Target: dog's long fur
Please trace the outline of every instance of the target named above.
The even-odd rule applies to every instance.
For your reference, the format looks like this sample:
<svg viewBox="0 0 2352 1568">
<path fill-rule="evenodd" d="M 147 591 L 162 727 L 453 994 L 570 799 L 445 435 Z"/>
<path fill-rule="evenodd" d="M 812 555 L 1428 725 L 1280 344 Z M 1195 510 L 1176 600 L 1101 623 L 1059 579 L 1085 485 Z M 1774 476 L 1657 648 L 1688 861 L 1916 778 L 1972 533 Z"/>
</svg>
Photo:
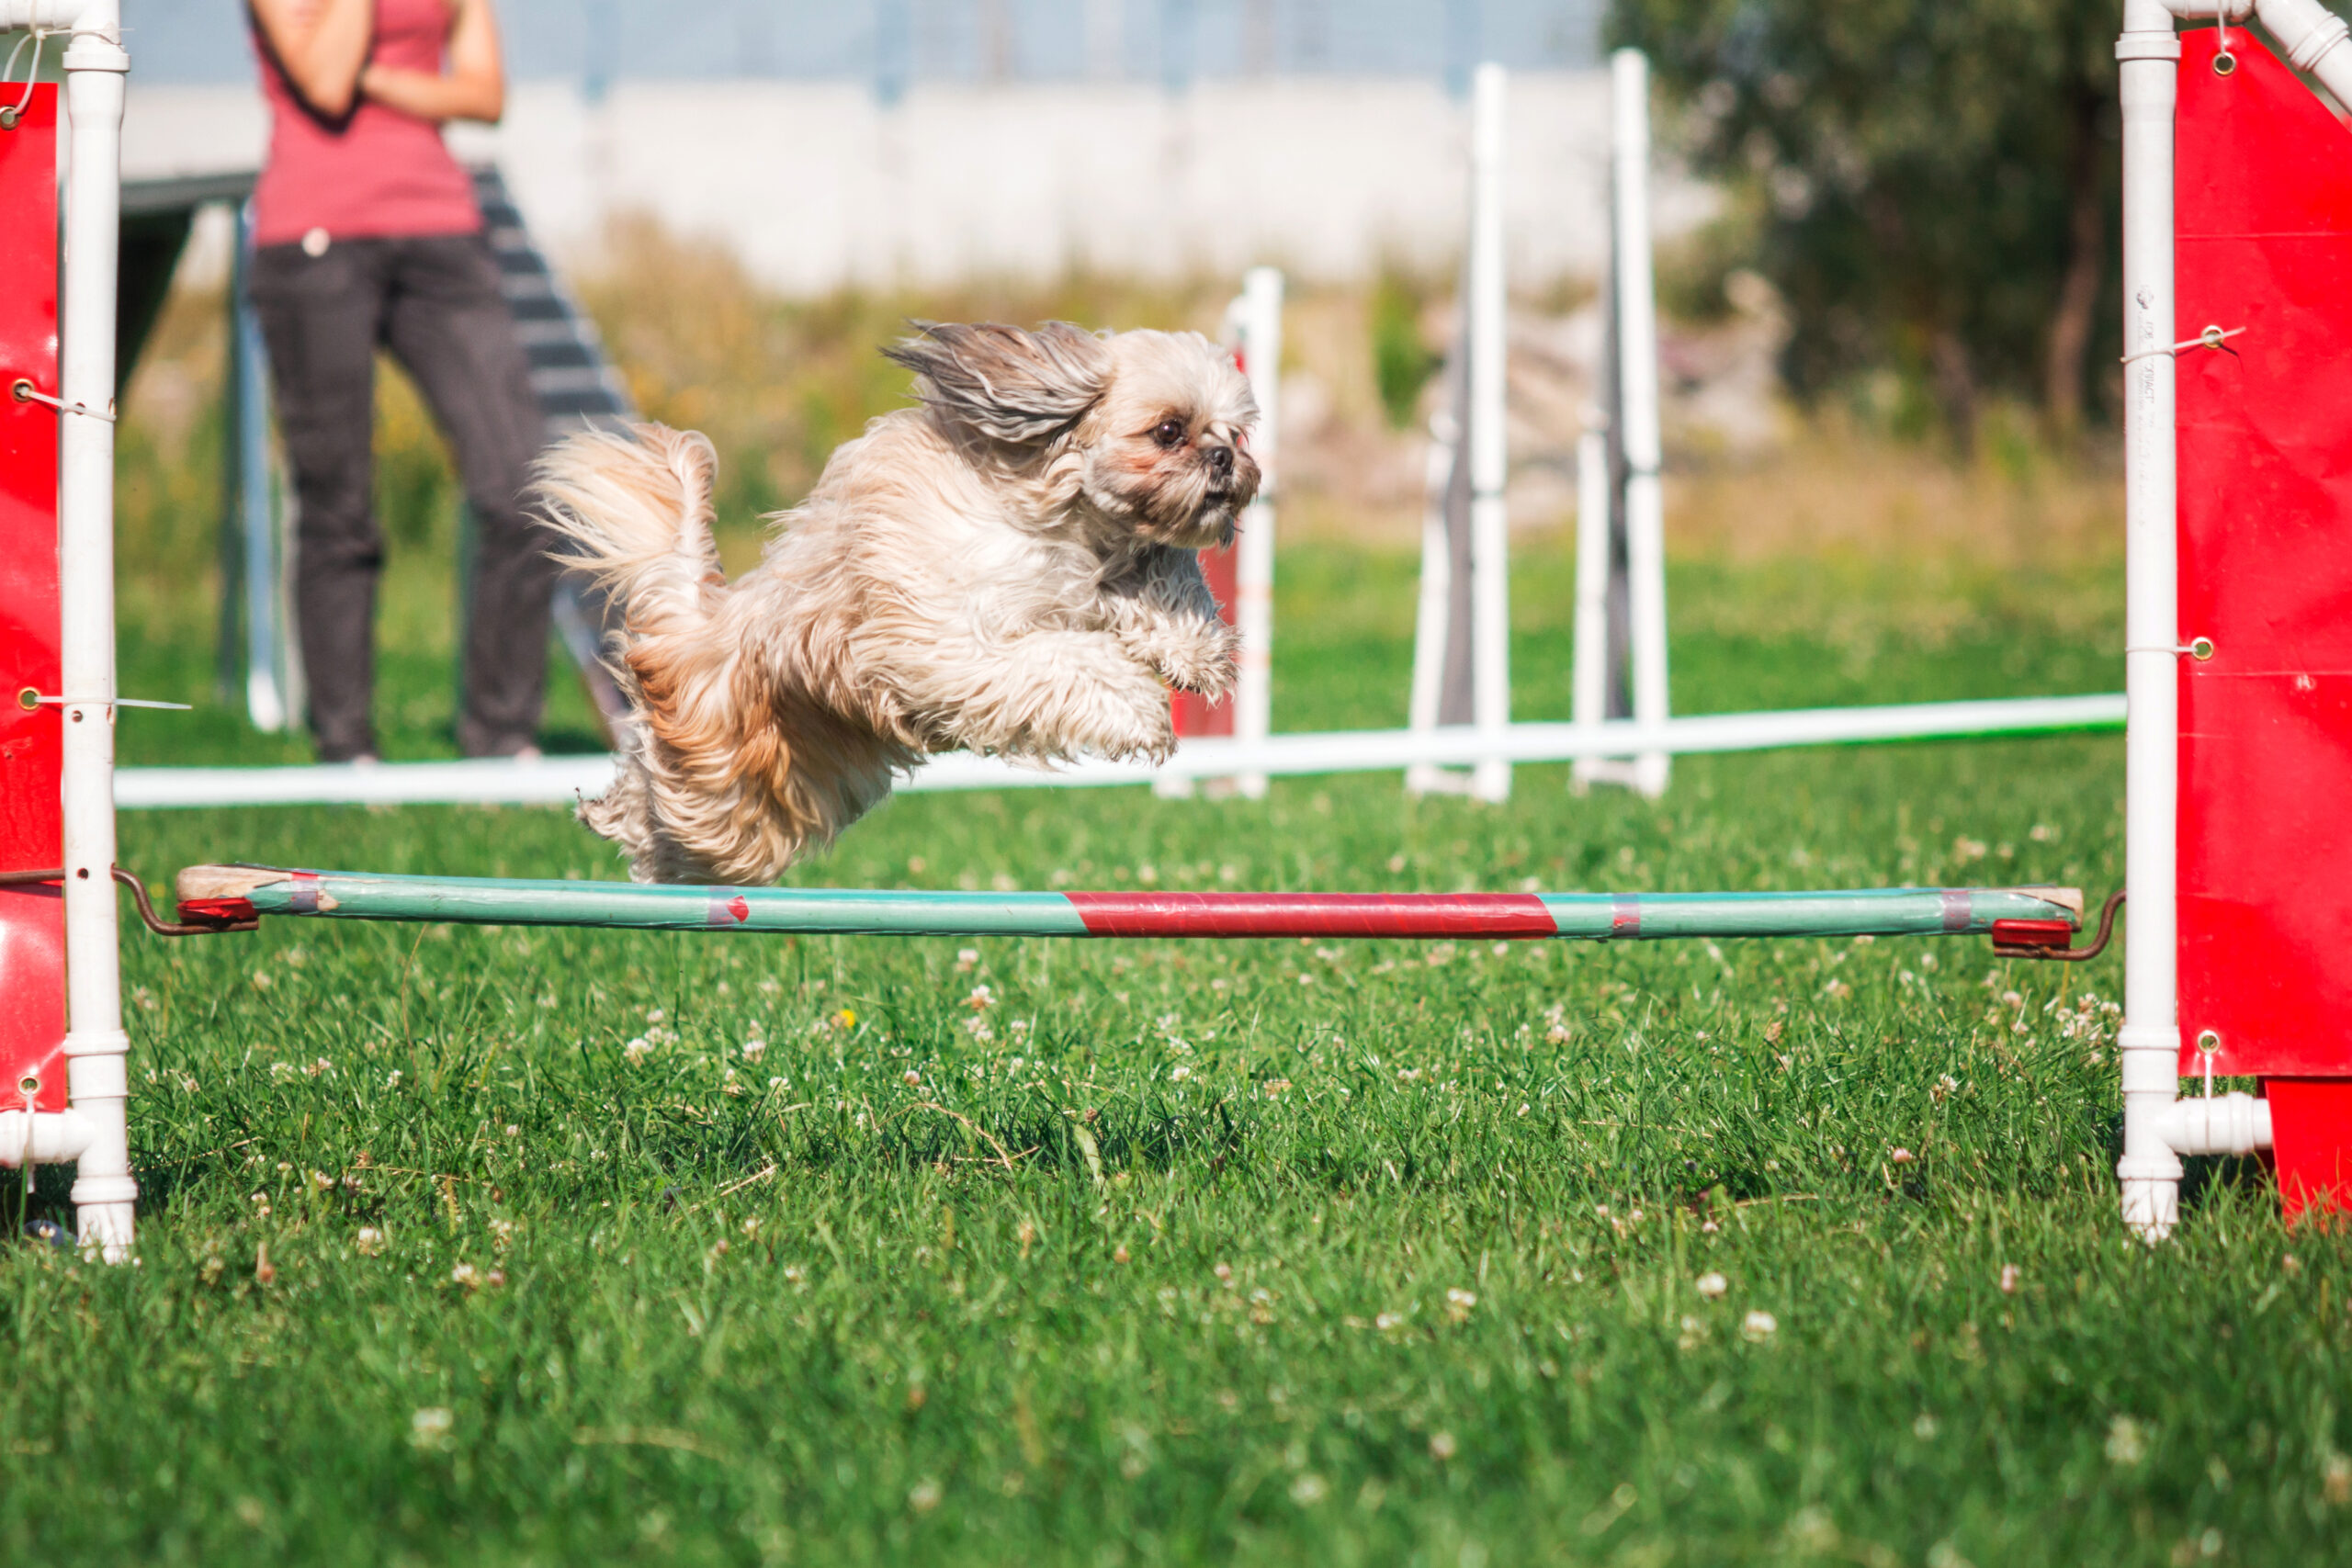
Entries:
<svg viewBox="0 0 2352 1568">
<path fill-rule="evenodd" d="M 883 416 L 835 452 L 806 504 L 779 517 L 760 565 L 729 585 L 720 571 L 711 530 L 716 454 L 702 434 L 654 426 L 570 437 L 541 460 L 538 487 L 548 518 L 568 538 L 571 559 L 616 596 L 627 622 L 615 663 L 637 718 L 615 785 L 580 810 L 584 823 L 625 848 L 637 880 L 763 884 L 873 807 L 924 754 L 959 749 L 1046 762 L 1087 754 L 1163 759 L 1174 747 L 1165 683 L 1217 696 L 1231 687 L 1235 648 L 1198 569 L 1197 550 L 1229 540 L 1260 478 L 1244 443 L 1256 412 L 1245 382 L 1225 355 L 1198 335 L 1138 331 L 1102 338 L 1057 321 L 1038 329 L 919 323 L 923 335 L 884 352 L 917 373 L 922 405 Z"/>
</svg>

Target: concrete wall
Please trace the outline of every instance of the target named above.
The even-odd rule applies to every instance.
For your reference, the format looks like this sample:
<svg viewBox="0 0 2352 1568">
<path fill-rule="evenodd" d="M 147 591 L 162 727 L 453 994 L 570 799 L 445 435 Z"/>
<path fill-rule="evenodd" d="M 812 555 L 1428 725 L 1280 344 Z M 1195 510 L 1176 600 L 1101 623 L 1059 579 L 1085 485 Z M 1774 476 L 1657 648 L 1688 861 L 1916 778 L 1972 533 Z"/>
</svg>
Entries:
<svg viewBox="0 0 2352 1568">
<path fill-rule="evenodd" d="M 1465 227 L 1466 107 L 1431 82 L 1289 78 L 1201 85 L 1181 95 L 1120 85 L 919 85 L 890 109 L 854 84 L 762 82 L 622 83 L 592 105 L 567 83 L 518 84 L 502 127 L 453 127 L 449 141 L 463 157 L 496 157 L 536 233 L 571 265 L 592 265 L 605 220 L 616 214 L 648 214 L 678 233 L 712 239 L 733 250 L 760 281 L 787 296 L 820 295 L 844 287 L 937 286 L 976 276 L 1042 278 L 1081 267 L 1130 276 L 1231 275 L 1269 261 L 1308 281 L 1360 280 L 1389 262 L 1434 270 L 1452 266 Z M 1521 73 L 1511 80 L 1508 220 L 1515 287 L 1597 274 L 1605 245 L 1607 80 L 1603 72 Z M 266 142 L 266 111 L 251 87 L 134 85 L 124 141 L 127 175 L 185 174 L 257 164 Z M 1667 176 L 1657 205 L 1662 231 L 1684 231 L 1712 210 L 1704 188 Z"/>
</svg>

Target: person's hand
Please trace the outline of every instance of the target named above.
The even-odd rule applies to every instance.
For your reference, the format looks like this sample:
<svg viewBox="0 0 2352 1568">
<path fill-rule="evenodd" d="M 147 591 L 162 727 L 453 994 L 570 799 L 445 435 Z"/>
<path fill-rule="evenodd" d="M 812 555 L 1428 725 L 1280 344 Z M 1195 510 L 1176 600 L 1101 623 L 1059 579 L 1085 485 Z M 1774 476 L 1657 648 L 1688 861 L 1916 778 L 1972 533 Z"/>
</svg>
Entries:
<svg viewBox="0 0 2352 1568">
<path fill-rule="evenodd" d="M 311 109 L 332 119 L 349 113 L 361 91 L 358 85 L 372 38 L 374 0 L 251 0 L 253 16 L 266 48 L 296 92 Z M 472 4 L 487 7 L 487 0 L 471 0 Z"/>
<path fill-rule="evenodd" d="M 503 116 L 504 83 L 498 36 L 490 0 L 459 0 L 447 45 L 448 67 L 447 73 L 368 64 L 357 74 L 357 92 L 367 98 L 426 120 L 470 119 L 494 123 Z"/>
</svg>

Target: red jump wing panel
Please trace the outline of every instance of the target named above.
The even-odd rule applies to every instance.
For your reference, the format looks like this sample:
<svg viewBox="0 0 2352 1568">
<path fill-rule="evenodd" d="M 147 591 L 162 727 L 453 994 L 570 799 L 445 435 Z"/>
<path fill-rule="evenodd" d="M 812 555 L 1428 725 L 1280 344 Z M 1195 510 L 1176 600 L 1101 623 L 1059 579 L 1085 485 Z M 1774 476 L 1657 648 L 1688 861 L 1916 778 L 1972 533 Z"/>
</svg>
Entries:
<svg viewBox="0 0 2352 1568">
<path fill-rule="evenodd" d="M 2222 349 L 2185 349 L 2178 356 L 2180 639 L 2211 638 L 2211 660 L 2181 659 L 2179 943 L 2184 1068 L 2202 1071 L 2195 1042 L 2205 1030 L 2220 1036 L 2216 1071 L 2241 1076 L 2352 1076 L 2352 134 L 2251 35 L 2233 28 L 2233 74 L 2213 72 L 2216 33 L 2210 28 L 2183 33 L 2177 144 L 2177 338 L 2244 327 Z"/>
<path fill-rule="evenodd" d="M 1235 733 L 1236 701 L 1233 693 L 1215 702 L 1196 693 L 1179 691 L 1171 694 L 1173 728 L 1180 738 L 1230 736 Z M 1206 581 L 1220 608 L 1221 617 L 1228 626 L 1236 623 L 1238 594 L 1238 545 L 1231 545 L 1201 552 L 1201 563 Z M 1241 351 L 1236 350 L 1233 356 L 1237 369 L 1248 369 Z"/>
<path fill-rule="evenodd" d="M 58 412 L 42 403 L 18 400 L 6 390 L 21 378 L 49 396 L 57 396 L 56 89 L 37 85 L 16 128 L 0 131 L 0 871 L 47 869 L 62 864 L 62 716 L 54 705 L 26 709 L 18 693 L 58 694 L 60 672 L 57 492 Z M 62 897 L 57 888 L 0 888 L 0 1109 L 21 1109 L 25 1079 L 38 1079 L 37 1109 L 62 1110 L 67 1101 L 62 1056 L 64 971 Z"/>
<path fill-rule="evenodd" d="M 1235 728 L 1235 702 L 1232 694 L 1214 702 L 1197 693 L 1180 691 L 1171 693 L 1174 730 L 1179 737 L 1192 738 L 1233 735 Z M 1201 563 L 1208 586 L 1219 604 L 1222 619 L 1229 626 L 1235 623 L 1238 601 L 1238 545 L 1202 551 Z"/>
</svg>

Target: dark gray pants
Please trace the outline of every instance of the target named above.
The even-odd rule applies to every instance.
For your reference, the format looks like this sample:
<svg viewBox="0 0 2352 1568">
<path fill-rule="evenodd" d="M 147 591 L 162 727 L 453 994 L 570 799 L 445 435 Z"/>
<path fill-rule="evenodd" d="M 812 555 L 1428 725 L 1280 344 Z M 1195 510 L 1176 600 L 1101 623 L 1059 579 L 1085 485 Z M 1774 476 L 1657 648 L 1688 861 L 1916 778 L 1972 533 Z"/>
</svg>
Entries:
<svg viewBox="0 0 2352 1568">
<path fill-rule="evenodd" d="M 544 430 L 523 350 L 499 288 L 497 266 L 482 236 L 337 239 L 315 257 L 295 243 L 259 248 L 248 285 L 269 352 L 277 418 L 298 501 L 294 592 L 313 736 L 321 760 L 340 761 L 377 750 L 371 718 L 375 603 L 384 546 L 373 506 L 374 355 L 379 345 L 396 356 L 430 405 L 454 457 L 476 525 L 477 550 L 463 656 L 464 710 L 458 719 L 458 743 L 468 755 L 508 755 L 533 742 L 544 695 L 555 538 L 525 508 L 523 495 Z"/>
</svg>

